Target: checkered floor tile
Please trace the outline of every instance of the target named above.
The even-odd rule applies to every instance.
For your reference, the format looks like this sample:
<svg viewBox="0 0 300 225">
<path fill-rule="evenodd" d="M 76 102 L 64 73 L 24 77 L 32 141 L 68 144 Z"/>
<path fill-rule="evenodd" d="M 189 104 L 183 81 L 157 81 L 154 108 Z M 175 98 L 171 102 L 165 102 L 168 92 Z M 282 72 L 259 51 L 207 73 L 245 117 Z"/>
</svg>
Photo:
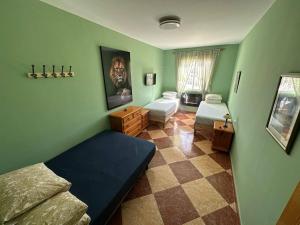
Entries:
<svg viewBox="0 0 300 225">
<path fill-rule="evenodd" d="M 195 114 L 186 112 L 177 112 L 163 128 L 157 125 L 151 125 L 137 137 L 153 142 L 156 146 L 157 150 L 145 174 L 141 176 L 119 209 L 115 214 L 108 225 L 238 225 L 240 224 L 236 206 L 236 200 L 231 169 L 231 162 L 228 154 L 212 150 L 210 141 L 200 135 L 194 136 L 193 126 L 195 119 Z"/>
</svg>

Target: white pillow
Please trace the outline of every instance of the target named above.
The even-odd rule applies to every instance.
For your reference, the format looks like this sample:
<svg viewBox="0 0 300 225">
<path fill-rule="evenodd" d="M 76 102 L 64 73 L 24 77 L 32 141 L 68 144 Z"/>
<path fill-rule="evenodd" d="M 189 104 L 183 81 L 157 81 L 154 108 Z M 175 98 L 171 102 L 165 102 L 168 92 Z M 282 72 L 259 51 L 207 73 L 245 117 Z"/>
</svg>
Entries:
<svg viewBox="0 0 300 225">
<path fill-rule="evenodd" d="M 165 92 L 163 92 L 162 95 L 164 98 L 169 99 L 176 99 L 177 95 L 177 92 L 167 91 Z"/>
<path fill-rule="evenodd" d="M 206 100 L 220 100 L 221 101 L 222 100 L 222 96 L 217 94 L 207 94 L 205 97 Z"/>
<path fill-rule="evenodd" d="M 176 96 L 171 96 L 165 95 L 167 96 L 163 96 L 164 99 L 176 99 Z"/>
<path fill-rule="evenodd" d="M 205 102 L 209 104 L 221 104 L 221 100 L 211 99 L 206 99 Z"/>
<path fill-rule="evenodd" d="M 164 94 L 173 95 L 177 95 L 177 92 L 170 91 L 166 91 L 162 93 Z"/>
</svg>

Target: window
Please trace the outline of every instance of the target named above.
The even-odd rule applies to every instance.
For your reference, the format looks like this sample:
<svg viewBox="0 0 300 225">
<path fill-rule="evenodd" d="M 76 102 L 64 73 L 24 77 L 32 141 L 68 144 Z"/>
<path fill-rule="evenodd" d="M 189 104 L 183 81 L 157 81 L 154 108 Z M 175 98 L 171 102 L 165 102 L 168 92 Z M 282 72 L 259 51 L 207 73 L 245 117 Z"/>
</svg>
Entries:
<svg viewBox="0 0 300 225">
<path fill-rule="evenodd" d="M 177 90 L 180 94 L 186 91 L 196 91 L 204 93 L 208 91 L 212 73 L 213 67 L 215 63 L 216 57 L 220 50 L 210 50 L 206 51 L 180 52 L 176 56 L 177 66 Z"/>
<path fill-rule="evenodd" d="M 201 79 L 201 75 L 203 75 L 202 71 L 206 68 L 210 66 L 211 62 L 211 59 L 203 60 L 196 58 L 192 58 L 190 59 L 182 60 L 180 63 L 179 68 L 183 77 L 184 78 L 180 79 L 182 81 L 187 83 L 184 86 L 184 91 L 202 91 L 201 89 L 205 86 L 202 82 L 206 79 Z M 202 67 L 203 67 L 205 68 L 201 68 Z"/>
</svg>

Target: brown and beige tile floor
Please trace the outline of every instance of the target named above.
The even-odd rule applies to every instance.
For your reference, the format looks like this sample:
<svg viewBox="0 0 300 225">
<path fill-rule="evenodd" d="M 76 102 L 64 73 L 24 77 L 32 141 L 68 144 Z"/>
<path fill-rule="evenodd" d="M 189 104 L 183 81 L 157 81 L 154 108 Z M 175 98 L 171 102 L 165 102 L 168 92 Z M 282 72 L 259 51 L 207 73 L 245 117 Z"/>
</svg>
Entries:
<svg viewBox="0 0 300 225">
<path fill-rule="evenodd" d="M 229 155 L 225 153 L 213 151 L 211 148 L 211 142 L 200 135 L 194 136 L 193 127 L 195 117 L 195 113 L 179 112 L 167 123 L 164 129 L 154 125 L 150 126 L 138 137 L 155 143 L 157 147 L 157 151 L 146 172 L 137 182 L 109 223 L 111 225 L 219 225 L 240 225 L 236 207 L 236 201 Z"/>
</svg>

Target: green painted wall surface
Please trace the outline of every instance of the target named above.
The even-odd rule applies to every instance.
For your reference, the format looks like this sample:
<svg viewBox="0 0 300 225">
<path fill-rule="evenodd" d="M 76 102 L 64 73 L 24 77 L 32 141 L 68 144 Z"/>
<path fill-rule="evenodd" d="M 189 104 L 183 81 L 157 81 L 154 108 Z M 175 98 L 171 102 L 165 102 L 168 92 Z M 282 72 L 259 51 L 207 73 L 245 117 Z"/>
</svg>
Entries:
<svg viewBox="0 0 300 225">
<path fill-rule="evenodd" d="M 160 95 L 162 86 L 162 75 L 163 51 L 98 25 L 35 0 L 3 0 L 0 4 L 0 23 L 1 27 L 0 44 L 0 143 L 0 173 L 32 163 L 49 159 L 87 138 L 109 127 L 99 49 L 99 45 L 120 49 L 131 52 L 131 68 L 133 91 L 134 105 L 144 105 Z M 38 66 L 37 70 L 41 70 L 41 65 L 72 65 L 76 74 L 73 79 L 43 79 L 33 80 L 26 78 L 25 74 L 30 71 L 32 63 Z M 147 72 L 157 72 L 157 85 L 153 87 L 147 87 L 143 85 L 143 75 Z"/>
<path fill-rule="evenodd" d="M 230 91 L 229 108 L 233 116 L 236 132 L 231 155 L 242 225 L 271 225 L 275 224 L 296 185 L 300 180 L 300 143 L 299 132 L 290 155 L 286 154 L 271 136 L 267 132 L 265 128 L 276 90 L 280 75 L 289 72 L 300 72 L 300 4 L 300 0 L 277 0 L 266 14 L 247 36 L 240 46 L 235 72 L 242 70 L 242 75 L 239 90 L 237 94 Z"/>
<path fill-rule="evenodd" d="M 232 78 L 235 64 L 238 51 L 239 45 L 224 45 L 222 46 L 215 46 L 199 48 L 193 48 L 188 50 L 216 48 L 222 48 L 224 49 L 221 53 L 216 62 L 215 68 L 212 81 L 211 92 L 218 93 L 222 95 L 225 102 L 227 102 L 228 97 Z M 164 53 L 164 67 L 163 86 L 163 90 L 176 90 L 176 66 L 174 50 L 165 50 Z"/>
</svg>

